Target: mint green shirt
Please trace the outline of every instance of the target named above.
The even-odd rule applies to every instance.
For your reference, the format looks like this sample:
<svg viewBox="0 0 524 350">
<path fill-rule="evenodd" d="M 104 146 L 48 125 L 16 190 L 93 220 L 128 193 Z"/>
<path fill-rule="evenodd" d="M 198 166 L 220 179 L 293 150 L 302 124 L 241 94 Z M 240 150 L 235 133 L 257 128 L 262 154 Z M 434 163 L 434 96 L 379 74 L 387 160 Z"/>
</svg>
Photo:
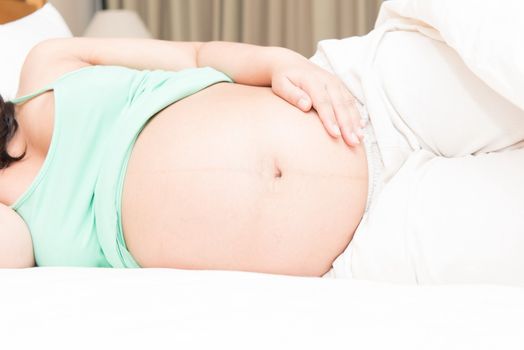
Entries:
<svg viewBox="0 0 524 350">
<path fill-rule="evenodd" d="M 16 104 L 22 103 L 48 90 L 54 90 L 55 108 L 54 129 L 48 153 L 41 169 L 26 191 L 11 207 L 24 219 L 31 233 L 36 264 L 42 266 L 139 267 L 126 248 L 121 223 L 121 196 L 126 167 L 136 138 L 148 120 L 165 107 L 200 90 L 218 82 L 231 81 L 226 75 L 209 67 L 191 69 L 175 72 L 158 70 L 142 71 L 116 66 L 89 66 L 65 74 L 54 82 L 38 91 L 11 101 Z"/>
</svg>

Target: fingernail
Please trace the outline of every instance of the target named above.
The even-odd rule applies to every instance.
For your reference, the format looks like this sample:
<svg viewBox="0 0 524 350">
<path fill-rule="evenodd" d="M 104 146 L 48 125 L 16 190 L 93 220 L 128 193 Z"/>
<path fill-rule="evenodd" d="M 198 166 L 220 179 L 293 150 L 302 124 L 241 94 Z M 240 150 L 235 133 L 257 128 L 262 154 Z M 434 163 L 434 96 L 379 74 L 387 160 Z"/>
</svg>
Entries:
<svg viewBox="0 0 524 350">
<path fill-rule="evenodd" d="M 359 144 L 360 142 L 356 135 L 354 134 L 356 133 L 351 133 L 349 137 L 350 141 L 355 144 Z"/>
<path fill-rule="evenodd" d="M 307 109 L 309 106 L 309 104 L 307 100 L 303 98 L 301 98 L 298 103 L 299 108 L 303 110 Z"/>
<path fill-rule="evenodd" d="M 333 132 L 336 136 L 341 136 L 341 132 L 340 129 L 337 124 L 333 123 L 331 127 Z"/>
<path fill-rule="evenodd" d="M 358 128 L 356 132 L 357 136 L 359 137 L 363 137 L 364 135 L 363 129 L 359 128 Z"/>
<path fill-rule="evenodd" d="M 360 125 L 361 127 L 365 127 L 367 124 L 367 120 L 363 119 L 360 119 Z"/>
</svg>

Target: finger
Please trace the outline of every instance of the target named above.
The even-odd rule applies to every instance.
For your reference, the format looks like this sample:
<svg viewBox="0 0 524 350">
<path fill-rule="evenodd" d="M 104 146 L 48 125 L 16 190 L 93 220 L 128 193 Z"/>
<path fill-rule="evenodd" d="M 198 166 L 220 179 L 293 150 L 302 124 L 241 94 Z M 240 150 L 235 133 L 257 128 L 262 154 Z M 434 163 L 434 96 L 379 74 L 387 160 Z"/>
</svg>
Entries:
<svg viewBox="0 0 524 350">
<path fill-rule="evenodd" d="M 336 119 L 341 131 L 342 136 L 345 142 L 349 146 L 357 146 L 360 142 L 358 135 L 357 137 L 356 129 L 357 129 L 354 123 L 354 119 L 351 112 L 351 107 L 353 106 L 354 102 L 351 96 L 346 95 L 341 88 L 338 86 L 329 90 Z"/>
<path fill-rule="evenodd" d="M 357 105 L 358 101 L 355 98 L 343 84 L 340 87 L 342 95 L 343 95 L 347 110 L 349 111 L 351 123 L 354 132 L 359 139 L 363 139 L 364 133 L 362 128 L 365 127 L 365 123 L 363 123 L 363 120 Z"/>
<path fill-rule="evenodd" d="M 307 93 L 300 88 L 294 84 L 287 78 L 284 78 L 279 80 L 276 84 L 273 84 L 272 88 L 275 93 L 276 94 L 291 104 L 295 106 L 305 112 L 307 112 L 312 108 L 312 103 L 310 98 Z"/>
<path fill-rule="evenodd" d="M 337 138 L 342 135 L 337 122 L 328 91 L 326 85 L 322 84 L 318 84 L 318 80 L 310 80 L 308 83 L 303 85 L 302 87 L 311 98 L 313 107 L 316 111 L 322 123 L 330 136 Z"/>
</svg>

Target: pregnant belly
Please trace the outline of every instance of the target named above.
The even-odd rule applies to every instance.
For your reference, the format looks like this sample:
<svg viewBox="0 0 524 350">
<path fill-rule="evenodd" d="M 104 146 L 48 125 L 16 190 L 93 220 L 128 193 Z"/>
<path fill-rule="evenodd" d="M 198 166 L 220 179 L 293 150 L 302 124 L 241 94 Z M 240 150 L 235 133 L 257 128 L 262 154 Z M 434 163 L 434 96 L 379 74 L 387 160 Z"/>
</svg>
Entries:
<svg viewBox="0 0 524 350">
<path fill-rule="evenodd" d="M 351 149 L 340 140 L 332 139 L 324 130 L 315 112 L 303 113 L 273 94 L 270 89 L 221 82 L 173 104 L 159 113 L 146 126 L 138 137 L 130 158 L 124 184 L 122 203 L 122 218 L 124 237 L 129 250 L 142 267 L 168 267 L 190 269 L 224 269 L 300 275 L 321 275 L 329 269 L 333 261 L 347 246 L 363 214 L 367 193 L 367 167 L 365 153 L 362 147 Z"/>
</svg>

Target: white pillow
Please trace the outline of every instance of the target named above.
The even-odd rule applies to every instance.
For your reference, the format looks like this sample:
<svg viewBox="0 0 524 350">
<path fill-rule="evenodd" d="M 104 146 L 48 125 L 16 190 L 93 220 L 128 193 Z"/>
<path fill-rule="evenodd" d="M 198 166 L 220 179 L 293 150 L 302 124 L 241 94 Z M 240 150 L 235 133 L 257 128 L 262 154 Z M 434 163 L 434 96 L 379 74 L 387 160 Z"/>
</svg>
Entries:
<svg viewBox="0 0 524 350">
<path fill-rule="evenodd" d="M 447 44 L 456 50 L 468 67 L 479 77 L 493 89 L 519 107 L 524 110 L 524 47 L 522 43 L 524 32 L 524 1 L 520 0 L 409 0 L 386 1 L 382 7 L 377 26 L 401 16 L 414 19 L 427 24 L 436 29 Z"/>
<path fill-rule="evenodd" d="M 67 25 L 61 15 L 52 5 L 48 3 L 40 9 L 27 16 L 15 21 L 0 25 L 0 45 L 1 49 L 0 58 L 0 93 L 5 101 L 15 97 L 18 87 L 20 73 L 25 57 L 33 46 L 46 39 L 58 37 L 71 37 L 72 35 Z"/>
</svg>

